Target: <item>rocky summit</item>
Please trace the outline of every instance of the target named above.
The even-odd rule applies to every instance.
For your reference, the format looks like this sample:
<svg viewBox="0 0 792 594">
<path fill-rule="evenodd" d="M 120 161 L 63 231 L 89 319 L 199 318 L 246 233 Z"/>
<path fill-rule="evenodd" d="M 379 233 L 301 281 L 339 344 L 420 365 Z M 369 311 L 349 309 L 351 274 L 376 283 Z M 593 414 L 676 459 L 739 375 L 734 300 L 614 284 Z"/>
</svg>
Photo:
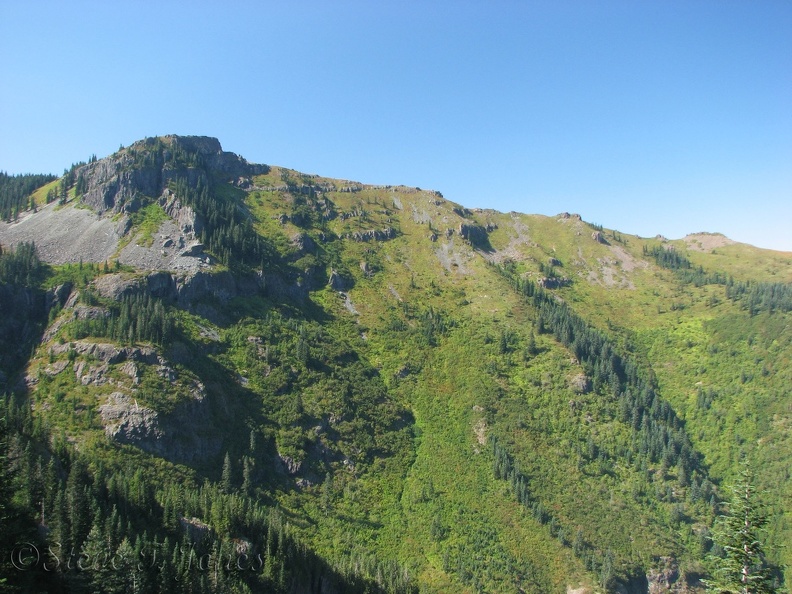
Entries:
<svg viewBox="0 0 792 594">
<path fill-rule="evenodd" d="M 105 158 L 74 165 L 62 176 L 4 176 L 1 182 L 26 188 L 23 196 L 0 184 L 0 391 L 3 395 L 0 582 L 19 591 L 96 592 L 501 592 L 618 593 L 703 592 L 714 582 L 728 590 L 742 574 L 770 592 L 790 578 L 792 530 L 792 433 L 792 254 L 762 250 L 713 233 L 647 238 L 589 223 L 578 213 L 547 216 L 485 210 L 453 203 L 439 192 L 397 185 L 377 186 L 249 162 L 207 137 L 166 136 L 141 140 Z M 733 554 L 749 536 L 755 555 L 740 566 Z M 751 533 L 733 527 L 750 517 Z"/>
</svg>

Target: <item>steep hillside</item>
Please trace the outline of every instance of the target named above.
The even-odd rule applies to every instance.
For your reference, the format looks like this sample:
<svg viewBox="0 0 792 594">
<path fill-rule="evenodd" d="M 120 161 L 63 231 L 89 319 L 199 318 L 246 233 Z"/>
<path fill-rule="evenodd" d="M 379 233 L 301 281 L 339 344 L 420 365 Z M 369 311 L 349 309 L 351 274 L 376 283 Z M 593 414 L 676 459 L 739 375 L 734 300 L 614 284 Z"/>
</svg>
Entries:
<svg viewBox="0 0 792 594">
<path fill-rule="evenodd" d="M 248 163 L 210 138 L 170 136 L 143 140 L 109 157 L 74 166 L 59 182 L 42 177 L 21 211 L 0 225 L 3 312 L 1 380 L 6 396 L 6 560 L 17 543 L 30 542 L 47 554 L 18 556 L 26 572 L 4 565 L 3 576 L 11 586 L 84 592 L 99 585 L 107 591 L 442 592 L 696 592 L 723 550 L 710 536 L 744 457 L 771 517 L 765 543 L 771 570 L 791 561 L 792 500 L 789 386 L 792 374 L 792 254 L 760 250 L 717 235 L 699 234 L 680 240 L 646 239 L 587 224 L 579 215 L 538 216 L 464 208 L 435 192 L 400 186 L 374 186 Z M 81 553 L 96 563 L 74 566 Z M 128 562 L 122 573 L 107 558 Z"/>
</svg>

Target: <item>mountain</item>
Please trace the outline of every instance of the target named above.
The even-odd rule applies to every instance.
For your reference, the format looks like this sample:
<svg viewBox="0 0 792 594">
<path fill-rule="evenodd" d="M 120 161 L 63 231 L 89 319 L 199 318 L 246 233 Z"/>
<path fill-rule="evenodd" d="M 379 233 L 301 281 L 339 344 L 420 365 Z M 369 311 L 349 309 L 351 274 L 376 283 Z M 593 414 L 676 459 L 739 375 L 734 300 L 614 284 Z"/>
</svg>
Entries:
<svg viewBox="0 0 792 594">
<path fill-rule="evenodd" d="M 371 592 L 696 592 L 724 554 L 715 518 L 729 512 L 729 488 L 747 468 L 769 521 L 762 539 L 772 579 L 780 583 L 792 552 L 791 472 L 792 254 L 762 250 L 708 232 L 673 240 L 640 237 L 590 224 L 574 213 L 551 217 L 466 208 L 435 192 L 402 186 L 374 186 L 247 162 L 208 137 L 147 138 L 102 159 L 74 165 L 60 180 L 8 178 L 19 188 L 0 226 L 0 390 L 5 390 L 3 550 L 5 584 L 20 591 Z"/>
</svg>

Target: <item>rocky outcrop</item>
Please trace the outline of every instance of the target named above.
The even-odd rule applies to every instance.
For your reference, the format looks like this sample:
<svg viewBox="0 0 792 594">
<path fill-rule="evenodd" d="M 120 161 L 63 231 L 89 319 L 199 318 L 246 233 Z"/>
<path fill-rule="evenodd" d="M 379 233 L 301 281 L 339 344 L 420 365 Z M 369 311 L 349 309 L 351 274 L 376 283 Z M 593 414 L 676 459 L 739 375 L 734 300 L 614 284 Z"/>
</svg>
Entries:
<svg viewBox="0 0 792 594">
<path fill-rule="evenodd" d="M 207 170 L 213 177 L 234 183 L 242 178 L 265 173 L 270 169 L 266 166 L 250 164 L 239 155 L 223 151 L 218 139 L 196 136 L 167 136 L 159 138 L 147 138 L 107 158 L 84 165 L 76 171 L 76 175 L 82 177 L 85 189 L 81 200 L 99 214 L 106 211 L 121 212 L 135 212 L 141 205 L 141 197 L 160 197 L 171 182 L 181 178 L 194 185 Z"/>
<path fill-rule="evenodd" d="M 101 297 L 118 301 L 134 294 L 140 290 L 140 279 L 129 277 L 122 274 L 108 274 L 97 277 L 92 283 L 92 286 Z"/>
<path fill-rule="evenodd" d="M 87 356 L 108 364 L 115 364 L 130 360 L 153 365 L 165 365 L 164 361 L 152 347 L 119 347 L 115 344 L 105 343 L 96 343 L 84 341 L 75 341 L 75 342 L 53 345 L 50 350 L 55 357 L 73 350 L 78 355 Z"/>
<path fill-rule="evenodd" d="M 193 398 L 176 406 L 173 412 L 165 415 L 145 406 L 140 406 L 134 396 L 119 392 L 113 392 L 105 404 L 98 408 L 106 433 L 111 440 L 121 444 L 133 445 L 148 453 L 156 455 L 177 463 L 190 463 L 203 462 L 220 454 L 222 442 L 215 429 L 202 385 L 198 385 L 193 392 Z"/>
<path fill-rule="evenodd" d="M 302 466 L 302 462 L 294 459 L 287 455 L 281 454 L 279 451 L 277 455 L 277 460 L 288 475 L 293 475 L 297 474 L 300 470 Z"/>
<path fill-rule="evenodd" d="M 374 229 L 363 231 L 358 231 L 344 235 L 344 238 L 358 242 L 377 241 L 384 241 L 395 238 L 397 234 L 394 228 L 389 227 L 382 229 Z"/>
<path fill-rule="evenodd" d="M 584 394 L 589 392 L 591 388 L 591 383 L 589 379 L 586 374 L 581 372 L 577 374 L 570 379 L 570 388 L 574 391 L 579 394 Z"/>
<path fill-rule="evenodd" d="M 700 580 L 698 576 L 681 572 L 676 560 L 672 557 L 660 557 L 658 566 L 649 570 L 646 576 L 648 587 L 646 591 L 649 594 L 686 594 L 700 591 Z"/>
<path fill-rule="evenodd" d="M 176 303 L 186 309 L 190 309 L 199 301 L 209 299 L 225 303 L 236 297 L 243 296 L 252 296 L 262 294 L 267 286 L 269 277 L 262 274 L 252 274 L 244 276 L 236 276 L 227 271 L 214 272 L 204 271 L 180 274 L 162 271 L 158 271 L 145 276 L 132 277 L 121 273 L 102 275 L 94 281 L 93 286 L 101 297 L 118 300 L 145 291 L 155 297 Z"/>
<path fill-rule="evenodd" d="M 537 280 L 537 284 L 541 287 L 547 289 L 555 289 L 570 285 L 571 283 L 571 279 L 564 277 L 544 277 Z"/>
<path fill-rule="evenodd" d="M 315 241 L 310 236 L 305 233 L 298 233 L 292 237 L 290 241 L 299 255 L 304 255 L 308 253 L 314 253 L 317 248 Z"/>
<path fill-rule="evenodd" d="M 484 248 L 489 245 L 489 239 L 485 228 L 476 224 L 463 224 L 465 223 L 459 225 L 458 234 L 472 245 L 476 247 Z"/>
<path fill-rule="evenodd" d="M 189 237 L 198 237 L 204 228 L 204 221 L 191 207 L 184 205 L 167 189 L 165 189 L 161 200 L 164 204 L 163 208 L 168 216 L 172 219 L 180 229 L 181 233 Z"/>
<path fill-rule="evenodd" d="M 62 307 L 66 304 L 71 293 L 73 286 L 71 282 L 67 282 L 47 291 L 46 296 L 46 306 L 48 311 L 55 307 Z"/>
<path fill-rule="evenodd" d="M 331 268 L 331 272 L 328 281 L 328 286 L 337 291 L 346 291 L 351 288 L 352 284 L 349 280 L 344 277 L 335 270 Z"/>
</svg>

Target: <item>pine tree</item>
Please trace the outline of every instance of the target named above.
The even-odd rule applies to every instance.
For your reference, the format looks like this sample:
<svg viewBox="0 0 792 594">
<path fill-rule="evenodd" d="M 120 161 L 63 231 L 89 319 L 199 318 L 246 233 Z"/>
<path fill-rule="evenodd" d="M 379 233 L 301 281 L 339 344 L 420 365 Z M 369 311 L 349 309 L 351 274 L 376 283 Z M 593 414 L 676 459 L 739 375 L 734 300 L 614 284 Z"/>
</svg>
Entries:
<svg viewBox="0 0 792 594">
<path fill-rule="evenodd" d="M 226 453 L 224 460 L 221 477 L 221 488 L 224 493 L 231 493 L 232 489 L 232 472 L 230 456 Z"/>
<path fill-rule="evenodd" d="M 762 506 L 756 499 L 756 491 L 751 470 L 747 462 L 742 461 L 739 479 L 730 489 L 732 496 L 727 506 L 727 511 L 718 518 L 712 533 L 712 540 L 723 552 L 723 557 L 711 555 L 709 559 L 714 567 L 714 579 L 705 582 L 709 591 L 724 594 L 755 594 L 780 592 L 774 583 L 772 572 L 766 560 L 761 539 L 767 519 Z"/>
</svg>

